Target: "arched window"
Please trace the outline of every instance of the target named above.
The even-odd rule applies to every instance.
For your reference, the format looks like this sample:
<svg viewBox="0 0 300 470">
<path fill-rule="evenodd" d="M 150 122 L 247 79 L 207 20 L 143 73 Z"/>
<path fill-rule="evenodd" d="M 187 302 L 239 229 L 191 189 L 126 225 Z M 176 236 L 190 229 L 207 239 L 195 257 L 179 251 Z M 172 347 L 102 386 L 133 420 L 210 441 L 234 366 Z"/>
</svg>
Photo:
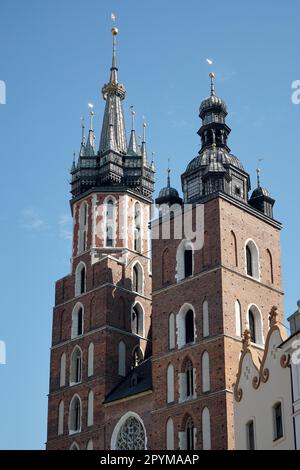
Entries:
<svg viewBox="0 0 300 470">
<path fill-rule="evenodd" d="M 90 390 L 88 396 L 88 413 L 87 422 L 87 426 L 92 426 L 94 423 L 94 394 L 92 390 Z"/>
<path fill-rule="evenodd" d="M 71 434 L 76 433 L 81 431 L 81 418 L 82 414 L 81 407 L 81 401 L 78 395 L 74 395 L 72 399 L 70 404 L 69 419 L 69 433 Z"/>
<path fill-rule="evenodd" d="M 81 262 L 77 265 L 75 275 L 75 296 L 81 295 L 82 294 L 86 292 L 86 268 L 84 263 L 82 262 Z"/>
<path fill-rule="evenodd" d="M 75 442 L 71 444 L 73 445 L 70 446 L 70 450 L 80 450 L 80 449 L 77 443 Z"/>
<path fill-rule="evenodd" d="M 191 249 L 185 249 L 184 254 L 184 276 L 185 278 L 191 276 L 193 273 L 193 253 Z"/>
<path fill-rule="evenodd" d="M 186 435 L 186 450 L 195 450 L 194 425 L 192 418 L 190 417 L 187 419 L 185 431 Z"/>
<path fill-rule="evenodd" d="M 172 417 L 167 420 L 166 431 L 166 449 L 169 450 L 174 450 L 174 425 Z"/>
<path fill-rule="evenodd" d="M 132 311 L 132 332 L 137 335 L 142 336 L 144 335 L 144 313 L 142 308 L 140 304 L 139 305 L 138 303 L 133 306 Z"/>
<path fill-rule="evenodd" d="M 281 402 L 277 402 L 273 407 L 273 413 L 274 433 L 274 441 L 283 437 L 283 426 L 282 411 L 282 407 Z"/>
<path fill-rule="evenodd" d="M 112 199 L 108 199 L 106 203 L 106 247 L 111 247 L 115 246 L 115 205 L 113 200 Z"/>
<path fill-rule="evenodd" d="M 85 449 L 89 450 L 93 450 L 93 443 L 92 439 L 90 439 L 87 444 L 87 448 Z"/>
<path fill-rule="evenodd" d="M 272 255 L 269 249 L 267 249 L 268 267 L 269 280 L 273 285 L 274 280 L 273 269 L 273 264 Z"/>
<path fill-rule="evenodd" d="M 203 337 L 205 337 L 209 336 L 209 316 L 208 303 L 206 299 L 203 303 L 202 309 L 203 313 Z"/>
<path fill-rule="evenodd" d="M 66 355 L 64 352 L 61 356 L 60 363 L 60 387 L 61 387 L 65 386 L 66 374 Z"/>
<path fill-rule="evenodd" d="M 71 355 L 70 376 L 70 385 L 76 384 L 81 382 L 82 372 L 82 352 L 78 345 L 76 346 L 73 351 Z"/>
<path fill-rule="evenodd" d="M 111 443 L 111 450 L 145 450 L 147 441 L 146 436 L 146 431 L 143 423 L 141 419 L 137 414 L 132 412 L 128 412 L 121 418 L 115 427 L 112 434 Z"/>
<path fill-rule="evenodd" d="M 141 208 L 139 203 L 135 203 L 134 210 L 134 250 L 138 252 L 141 252 Z"/>
<path fill-rule="evenodd" d="M 239 266 L 238 265 L 237 245 L 237 242 L 235 234 L 232 230 L 231 233 L 231 245 L 232 255 L 231 257 L 232 261 L 232 265 L 235 267 Z"/>
<path fill-rule="evenodd" d="M 209 355 L 207 351 L 205 351 L 202 356 L 202 392 L 205 393 L 209 391 L 210 391 L 210 372 Z"/>
<path fill-rule="evenodd" d="M 58 411 L 58 435 L 62 435 L 64 431 L 64 402 L 62 399 L 59 404 Z"/>
<path fill-rule="evenodd" d="M 194 313 L 192 310 L 188 310 L 185 316 L 185 343 L 188 344 L 194 342 Z"/>
<path fill-rule="evenodd" d="M 171 350 L 175 348 L 175 316 L 172 312 L 169 316 L 168 323 L 169 342 L 169 350 Z"/>
<path fill-rule="evenodd" d="M 181 308 L 177 315 L 176 322 L 177 320 L 177 335 L 178 347 L 180 348 L 195 341 L 196 334 L 195 327 L 195 312 L 191 304 L 185 303 Z"/>
<path fill-rule="evenodd" d="M 139 347 L 141 346 L 136 346 L 133 351 L 132 358 L 132 364 L 133 368 L 137 367 L 144 359 L 144 355 L 142 349 Z"/>
<path fill-rule="evenodd" d="M 83 202 L 80 207 L 79 212 L 79 224 L 78 245 L 78 254 L 79 254 L 86 250 L 87 238 L 87 222 L 88 206 L 86 202 Z"/>
<path fill-rule="evenodd" d="M 245 250 L 246 262 L 246 271 L 247 275 L 259 280 L 259 254 L 258 249 L 255 243 L 251 240 L 249 240 L 246 244 Z"/>
<path fill-rule="evenodd" d="M 209 408 L 205 407 L 202 412 L 202 446 L 203 450 L 210 450 L 211 448 L 211 432 L 210 415 Z"/>
<path fill-rule="evenodd" d="M 241 337 L 242 335 L 242 323 L 241 312 L 241 308 L 240 304 L 238 300 L 236 300 L 235 303 L 235 332 L 236 336 Z"/>
<path fill-rule="evenodd" d="M 171 364 L 169 364 L 167 370 L 167 403 L 171 403 L 174 402 L 174 366 Z"/>
<path fill-rule="evenodd" d="M 126 374 L 126 346 L 124 342 L 122 341 L 120 341 L 118 345 L 118 374 L 121 376 L 125 376 Z"/>
<path fill-rule="evenodd" d="M 72 313 L 72 325 L 71 338 L 74 338 L 83 334 L 83 308 L 82 304 L 79 303 L 75 305 L 75 306 Z"/>
<path fill-rule="evenodd" d="M 143 271 L 141 266 L 138 262 L 134 264 L 133 268 L 132 283 L 132 287 L 133 291 L 138 293 L 141 294 L 143 293 Z"/>
<path fill-rule="evenodd" d="M 193 275 L 194 265 L 194 254 L 193 245 L 190 241 L 186 240 L 182 240 L 179 245 L 177 249 L 176 258 L 176 278 L 177 282 L 178 282 L 192 275 Z"/>
<path fill-rule="evenodd" d="M 250 333 L 251 342 L 255 343 L 262 346 L 264 343 L 263 332 L 263 328 L 261 312 L 259 310 L 257 306 L 253 305 L 252 304 L 248 310 L 248 326 Z"/>
<path fill-rule="evenodd" d="M 185 370 L 186 390 L 186 398 L 190 398 L 193 397 L 194 393 L 194 373 L 193 366 L 191 361 L 188 361 L 186 364 Z"/>
<path fill-rule="evenodd" d="M 88 377 L 92 376 L 94 373 L 94 344 L 92 343 L 90 343 L 88 349 Z"/>
</svg>

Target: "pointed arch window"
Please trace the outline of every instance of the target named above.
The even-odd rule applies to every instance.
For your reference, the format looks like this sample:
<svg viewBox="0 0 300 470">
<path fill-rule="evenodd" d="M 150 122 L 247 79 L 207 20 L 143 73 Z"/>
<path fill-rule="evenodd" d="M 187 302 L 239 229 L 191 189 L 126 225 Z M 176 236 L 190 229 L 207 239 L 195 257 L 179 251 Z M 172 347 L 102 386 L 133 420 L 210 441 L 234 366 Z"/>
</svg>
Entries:
<svg viewBox="0 0 300 470">
<path fill-rule="evenodd" d="M 82 304 L 77 304 L 74 308 L 72 314 L 72 326 L 71 337 L 74 338 L 83 334 L 83 308 Z"/>
<path fill-rule="evenodd" d="M 141 350 L 140 346 L 136 346 L 133 351 L 132 357 L 133 365 L 132 363 L 133 368 L 137 367 L 144 359 L 144 355 L 142 349 Z"/>
<path fill-rule="evenodd" d="M 169 350 L 173 350 L 175 347 L 175 316 L 172 312 L 169 316 L 168 327 L 168 332 L 169 346 Z"/>
<path fill-rule="evenodd" d="M 194 373 L 193 366 L 191 361 L 188 361 L 185 368 L 186 389 L 186 398 L 190 398 L 193 397 L 194 393 Z"/>
<path fill-rule="evenodd" d="M 241 337 L 242 335 L 242 324 L 241 307 L 240 303 L 237 299 L 235 302 L 235 333 L 237 337 Z"/>
<path fill-rule="evenodd" d="M 209 316 L 208 301 L 206 300 L 205 299 L 202 306 L 203 320 L 203 337 L 205 337 L 209 336 Z"/>
<path fill-rule="evenodd" d="M 74 395 L 71 401 L 69 417 L 69 433 L 71 434 L 76 433 L 81 431 L 81 417 L 82 413 L 81 406 L 81 401 L 78 395 Z"/>
<path fill-rule="evenodd" d="M 134 210 L 134 250 L 138 252 L 141 252 L 141 208 L 139 203 L 135 203 Z"/>
<path fill-rule="evenodd" d="M 114 236 L 115 232 L 115 205 L 113 200 L 112 199 L 108 199 L 106 203 L 106 247 L 113 247 L 115 244 Z"/>
<path fill-rule="evenodd" d="M 194 327 L 194 313 L 191 309 L 189 310 L 188 310 L 185 316 L 185 343 L 188 344 L 194 342 L 194 334 L 195 336 Z"/>
<path fill-rule="evenodd" d="M 94 373 L 94 344 L 92 343 L 90 343 L 88 349 L 88 377 L 92 376 Z"/>
<path fill-rule="evenodd" d="M 203 450 L 210 450 L 211 448 L 211 430 L 210 415 L 209 408 L 205 407 L 202 412 L 202 446 Z"/>
<path fill-rule="evenodd" d="M 135 304 L 132 309 L 132 332 L 140 336 L 143 336 L 144 328 L 144 315 L 143 310 L 140 304 Z"/>
<path fill-rule="evenodd" d="M 254 314 L 250 308 L 249 313 L 249 323 L 250 337 L 252 342 L 256 343 L 256 330 Z"/>
<path fill-rule="evenodd" d="M 64 431 L 64 402 L 62 399 L 59 404 L 58 413 L 58 435 L 62 435 Z"/>
<path fill-rule="evenodd" d="M 79 254 L 86 250 L 87 246 L 87 222 L 88 206 L 86 202 L 84 202 L 80 205 L 79 214 L 79 224 L 78 245 L 78 252 Z"/>
<path fill-rule="evenodd" d="M 248 328 L 250 332 L 251 343 L 252 342 L 262 346 L 264 343 L 263 330 L 263 326 L 261 313 L 256 305 L 251 305 L 248 311 Z"/>
<path fill-rule="evenodd" d="M 64 352 L 61 356 L 60 365 L 60 387 L 61 387 L 65 386 L 66 378 L 66 355 Z"/>
<path fill-rule="evenodd" d="M 82 294 L 86 292 L 86 268 L 84 263 L 80 262 L 77 266 L 76 268 L 75 275 L 75 296 L 81 295 Z"/>
<path fill-rule="evenodd" d="M 256 245 L 253 240 L 249 240 L 246 245 L 245 249 L 246 265 L 246 271 L 247 275 L 254 278 L 255 279 L 259 280 L 259 254 L 258 249 Z"/>
<path fill-rule="evenodd" d="M 273 266 L 273 262 L 272 255 L 269 249 L 267 249 L 267 253 L 269 268 L 269 280 L 273 285 L 274 281 Z"/>
<path fill-rule="evenodd" d="M 249 276 L 253 276 L 252 263 L 252 254 L 250 249 L 249 246 L 246 246 L 246 255 L 247 269 L 247 273 Z"/>
<path fill-rule="evenodd" d="M 167 370 L 167 403 L 171 403 L 174 402 L 174 366 L 171 364 L 169 364 Z"/>
<path fill-rule="evenodd" d="M 209 355 L 207 351 L 204 351 L 203 355 L 202 356 L 202 392 L 205 393 L 210 391 L 210 364 Z"/>
<path fill-rule="evenodd" d="M 167 422 L 166 429 L 166 446 L 167 450 L 174 450 L 174 423 L 172 418 L 169 418 Z"/>
<path fill-rule="evenodd" d="M 70 385 L 73 385 L 81 382 L 82 374 L 82 353 L 81 349 L 77 346 L 73 351 L 71 356 L 70 373 Z"/>
<path fill-rule="evenodd" d="M 191 417 L 190 417 L 187 419 L 185 431 L 186 435 L 186 450 L 193 450 L 195 449 L 194 434 L 194 425 L 193 421 Z"/>
<path fill-rule="evenodd" d="M 94 395 L 93 390 L 90 390 L 88 396 L 88 411 L 87 426 L 92 426 L 94 423 Z"/>
<path fill-rule="evenodd" d="M 143 286 L 143 273 L 141 265 L 137 262 L 133 267 L 133 277 L 132 282 L 133 286 L 133 291 L 138 293 L 141 294 L 142 294 Z"/>
</svg>

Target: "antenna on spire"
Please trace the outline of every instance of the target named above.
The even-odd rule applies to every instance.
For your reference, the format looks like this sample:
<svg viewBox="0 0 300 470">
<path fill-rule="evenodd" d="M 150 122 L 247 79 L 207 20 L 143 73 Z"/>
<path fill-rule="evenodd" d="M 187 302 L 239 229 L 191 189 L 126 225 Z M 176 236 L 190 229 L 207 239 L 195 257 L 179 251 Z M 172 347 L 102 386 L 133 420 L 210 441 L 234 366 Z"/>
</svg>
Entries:
<svg viewBox="0 0 300 470">
<path fill-rule="evenodd" d="M 258 166 L 256 169 L 257 177 L 257 187 L 260 188 L 260 174 L 261 170 Z M 260 159 L 257 160 L 258 164 L 264 160 L 260 158 Z"/>
<path fill-rule="evenodd" d="M 112 69 L 116 69 L 116 37 L 118 33 L 118 28 L 114 27 L 112 27 L 111 32 L 112 32 L 113 40 L 113 56 L 112 65 Z M 114 24 L 116 20 L 116 16 L 113 12 L 111 15 L 111 19 Z"/>
<path fill-rule="evenodd" d="M 211 83 L 210 82 L 211 96 L 215 96 L 215 76 L 214 72 L 210 72 L 209 75 Z"/>
<path fill-rule="evenodd" d="M 170 188 L 170 171 L 171 173 L 170 164 L 170 158 L 168 158 L 168 162 L 167 173 L 167 187 Z"/>
</svg>

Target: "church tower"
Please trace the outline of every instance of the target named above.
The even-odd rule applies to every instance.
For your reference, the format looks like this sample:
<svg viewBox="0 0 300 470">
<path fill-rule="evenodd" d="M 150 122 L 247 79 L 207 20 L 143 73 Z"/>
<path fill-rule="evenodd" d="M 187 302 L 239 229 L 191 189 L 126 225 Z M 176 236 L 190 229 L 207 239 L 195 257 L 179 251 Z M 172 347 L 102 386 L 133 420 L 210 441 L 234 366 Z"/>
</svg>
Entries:
<svg viewBox="0 0 300 470">
<path fill-rule="evenodd" d="M 236 378 L 243 330 L 249 329 L 254 347 L 262 351 L 269 326 L 268 316 L 272 306 L 276 305 L 283 321 L 280 245 L 279 234 L 281 226 L 273 217 L 273 200 L 267 190 L 258 185 L 249 200 L 250 178 L 239 159 L 231 153 L 228 143 L 230 129 L 226 123 L 227 107 L 224 101 L 215 94 L 215 75 L 210 73 L 211 89 L 210 96 L 202 101 L 199 112 L 202 124 L 198 133 L 201 139 L 201 147 L 199 153 L 188 165 L 182 176 L 183 204 L 179 201 L 174 189 L 164 188 L 155 202 L 164 204 L 164 210 L 160 210 L 160 219 L 153 224 L 154 232 L 162 234 L 164 226 L 170 226 L 171 239 L 155 236 L 153 242 L 153 303 L 152 314 L 153 354 L 152 358 L 154 402 L 152 416 L 152 444 L 154 449 L 233 449 L 235 445 L 233 405 L 233 388 Z M 192 225 L 198 239 L 203 239 L 203 246 L 187 236 L 178 234 L 177 222 L 183 219 L 182 213 L 192 212 Z M 197 209 L 204 215 L 201 224 L 197 225 Z M 170 206 L 170 217 L 167 216 L 166 205 Z"/>
<path fill-rule="evenodd" d="M 57 281 L 53 317 L 47 449 L 102 449 L 110 447 L 110 436 L 106 435 L 106 416 L 104 403 L 109 395 L 140 362 L 145 362 L 151 355 L 151 271 L 149 230 L 150 208 L 154 186 L 154 163 L 148 161 L 147 154 L 144 122 L 142 144 L 137 143 L 134 116 L 132 111 L 132 128 L 129 143 L 126 136 L 123 103 L 126 92 L 124 85 L 119 82 L 116 49 L 117 28 L 112 28 L 113 50 L 109 81 L 102 88 L 105 107 L 99 148 L 96 150 L 96 140 L 93 123 L 94 111 L 90 113 L 90 127 L 86 138 L 84 122 L 82 126 L 82 138 L 78 160 L 73 162 L 71 173 L 71 208 L 73 220 L 73 243 L 70 274 Z"/>
</svg>

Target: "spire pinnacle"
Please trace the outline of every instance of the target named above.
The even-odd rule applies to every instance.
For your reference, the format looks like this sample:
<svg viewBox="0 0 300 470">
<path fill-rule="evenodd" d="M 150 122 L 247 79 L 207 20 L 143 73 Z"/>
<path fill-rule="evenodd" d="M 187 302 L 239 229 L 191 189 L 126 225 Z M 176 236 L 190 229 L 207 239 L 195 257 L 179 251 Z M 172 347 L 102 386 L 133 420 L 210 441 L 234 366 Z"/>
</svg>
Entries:
<svg viewBox="0 0 300 470">
<path fill-rule="evenodd" d="M 168 158 L 167 176 L 167 187 L 170 188 L 170 175 L 171 171 L 170 166 L 170 158 Z"/>
<path fill-rule="evenodd" d="M 135 125 L 135 111 L 133 110 L 133 106 L 131 106 L 132 126 L 129 144 L 128 149 L 128 154 L 137 154 L 138 152 L 138 148 L 136 140 Z"/>
<path fill-rule="evenodd" d="M 112 61 L 110 80 L 110 83 L 114 83 L 117 84 L 118 82 L 117 72 L 118 70 L 117 66 L 116 51 L 116 37 L 118 33 L 118 28 L 114 27 L 111 30 L 113 41 Z"/>
<path fill-rule="evenodd" d="M 210 84 L 211 96 L 215 96 L 215 76 L 214 72 L 210 72 L 209 74 L 210 80 Z"/>
<path fill-rule="evenodd" d="M 145 164 L 147 163 L 147 159 L 146 142 L 146 123 L 147 122 L 143 121 L 143 129 L 142 146 L 142 151 L 143 163 Z"/>
<path fill-rule="evenodd" d="M 258 166 L 256 169 L 257 179 L 257 187 L 260 188 L 260 174 L 261 170 Z M 263 160 L 261 158 L 257 160 L 258 164 Z"/>
<path fill-rule="evenodd" d="M 84 156 L 85 154 L 86 143 L 85 138 L 85 129 L 84 120 L 84 116 L 82 116 L 81 119 L 82 123 L 81 124 L 82 133 L 80 149 L 79 156 Z"/>
</svg>

